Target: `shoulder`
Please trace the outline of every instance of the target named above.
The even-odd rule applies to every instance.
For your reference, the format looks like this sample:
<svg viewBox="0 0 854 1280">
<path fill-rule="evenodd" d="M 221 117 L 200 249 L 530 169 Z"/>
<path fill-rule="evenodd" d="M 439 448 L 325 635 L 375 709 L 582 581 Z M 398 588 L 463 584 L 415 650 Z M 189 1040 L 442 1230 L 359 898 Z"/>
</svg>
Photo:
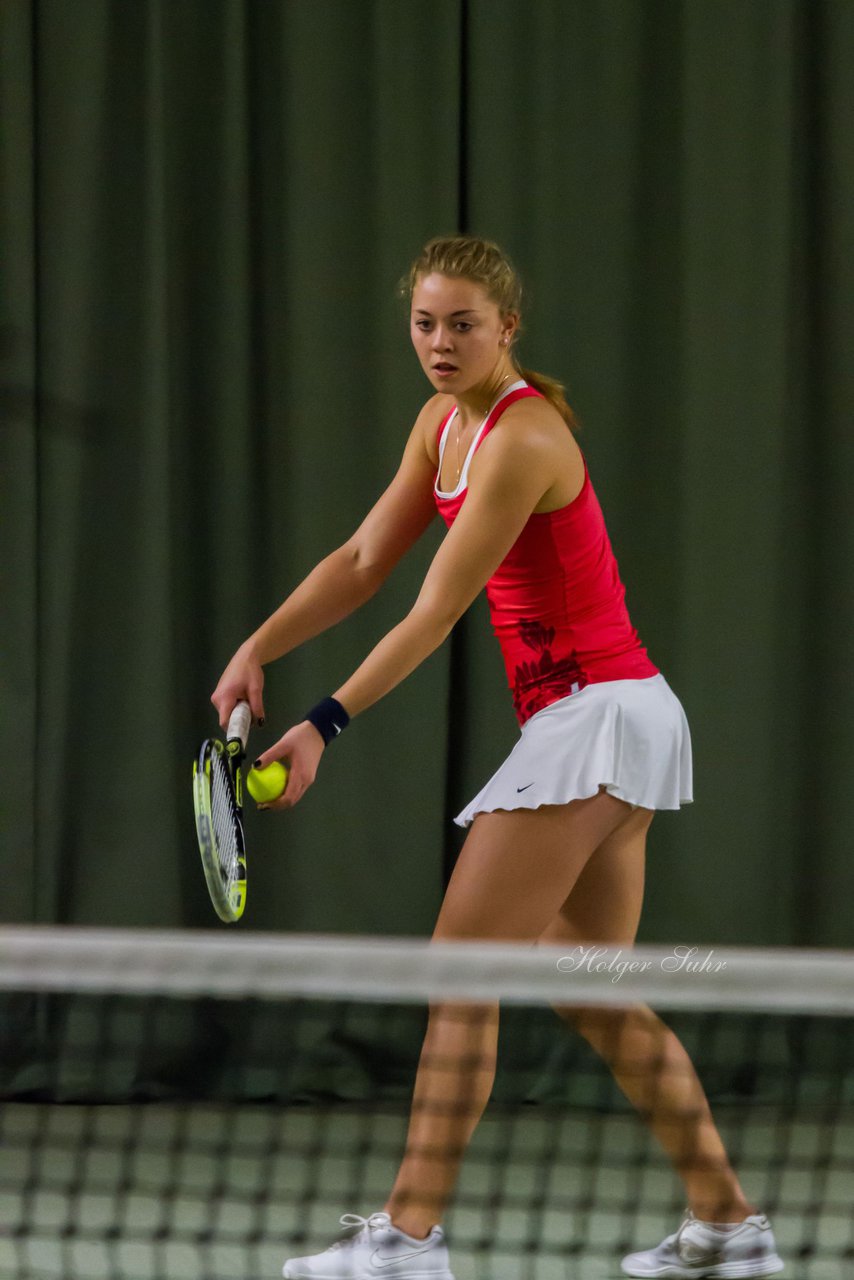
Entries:
<svg viewBox="0 0 854 1280">
<path fill-rule="evenodd" d="M 414 432 L 420 435 L 423 440 L 426 453 L 434 465 L 438 465 L 438 434 L 439 426 L 452 410 L 455 403 L 453 396 L 441 393 L 435 393 L 423 406 L 419 413 L 415 423 Z"/>
<path fill-rule="evenodd" d="M 482 449 L 477 452 L 502 453 L 518 461 L 535 456 L 550 458 L 565 454 L 568 442 L 571 447 L 574 442 L 570 431 L 561 415 L 549 401 L 539 396 L 529 396 L 515 401 L 505 409 L 484 440 Z"/>
<path fill-rule="evenodd" d="M 508 406 L 475 454 L 469 476 L 469 485 L 492 484 L 530 488 L 534 504 L 531 510 L 550 511 L 565 506 L 577 496 L 584 483 L 584 460 L 580 449 L 561 414 L 543 397 L 525 397 Z"/>
</svg>

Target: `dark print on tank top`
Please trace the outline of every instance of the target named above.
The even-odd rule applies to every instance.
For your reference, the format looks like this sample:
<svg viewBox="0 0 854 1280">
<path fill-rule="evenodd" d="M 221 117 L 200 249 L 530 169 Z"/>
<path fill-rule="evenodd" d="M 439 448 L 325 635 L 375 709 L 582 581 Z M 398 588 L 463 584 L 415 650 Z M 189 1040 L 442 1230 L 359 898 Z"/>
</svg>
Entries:
<svg viewBox="0 0 854 1280">
<path fill-rule="evenodd" d="M 588 678 L 578 662 L 576 650 L 572 651 L 569 656 L 555 661 L 550 650 L 555 638 L 555 628 L 545 627 L 539 620 L 521 618 L 518 629 L 519 637 L 525 645 L 539 655 L 538 660 L 517 665 L 513 693 L 514 707 L 519 718 L 524 720 L 550 703 L 581 689 L 589 683 Z"/>
</svg>

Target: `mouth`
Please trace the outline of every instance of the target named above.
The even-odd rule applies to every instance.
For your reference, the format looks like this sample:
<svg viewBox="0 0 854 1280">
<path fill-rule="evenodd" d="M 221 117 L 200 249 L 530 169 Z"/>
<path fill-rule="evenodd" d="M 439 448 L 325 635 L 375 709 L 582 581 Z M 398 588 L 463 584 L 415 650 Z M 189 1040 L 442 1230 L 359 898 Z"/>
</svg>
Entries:
<svg viewBox="0 0 854 1280">
<path fill-rule="evenodd" d="M 457 367 L 447 362 L 438 362 L 432 366 L 432 371 L 441 377 L 446 377 L 452 375 L 458 371 Z"/>
</svg>

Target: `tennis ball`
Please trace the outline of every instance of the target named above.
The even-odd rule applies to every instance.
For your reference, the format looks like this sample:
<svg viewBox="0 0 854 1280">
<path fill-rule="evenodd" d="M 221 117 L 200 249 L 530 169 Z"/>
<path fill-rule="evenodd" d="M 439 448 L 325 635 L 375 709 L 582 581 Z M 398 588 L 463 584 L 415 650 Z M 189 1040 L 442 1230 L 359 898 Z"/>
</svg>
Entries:
<svg viewBox="0 0 854 1280">
<path fill-rule="evenodd" d="M 246 779 L 246 786 L 253 799 L 258 803 L 267 803 L 278 799 L 285 790 L 288 777 L 288 772 L 285 766 L 278 761 L 274 761 L 260 770 L 250 769 Z"/>
</svg>

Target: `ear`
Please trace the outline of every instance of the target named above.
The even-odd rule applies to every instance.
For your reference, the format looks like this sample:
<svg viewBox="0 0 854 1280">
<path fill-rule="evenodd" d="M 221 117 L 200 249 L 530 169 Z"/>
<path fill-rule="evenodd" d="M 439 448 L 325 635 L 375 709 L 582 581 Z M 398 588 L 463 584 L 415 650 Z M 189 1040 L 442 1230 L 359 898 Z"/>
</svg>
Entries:
<svg viewBox="0 0 854 1280">
<path fill-rule="evenodd" d="M 512 342 L 519 328 L 519 315 L 515 312 L 507 312 L 502 315 L 501 320 L 502 325 L 500 339 L 502 345 L 509 346 Z"/>
</svg>

